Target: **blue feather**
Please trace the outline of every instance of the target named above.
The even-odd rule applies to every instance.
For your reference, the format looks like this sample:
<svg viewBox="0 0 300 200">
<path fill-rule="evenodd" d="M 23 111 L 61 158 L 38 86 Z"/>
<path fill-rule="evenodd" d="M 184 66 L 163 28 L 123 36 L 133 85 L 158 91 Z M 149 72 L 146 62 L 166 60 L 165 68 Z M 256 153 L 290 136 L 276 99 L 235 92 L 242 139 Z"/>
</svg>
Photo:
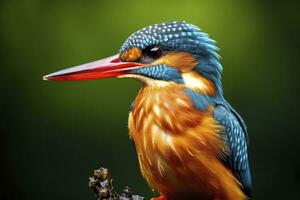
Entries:
<svg viewBox="0 0 300 200">
<path fill-rule="evenodd" d="M 134 104 L 134 100 L 130 103 L 129 108 L 130 113 L 131 112 L 133 108 Z"/>
<path fill-rule="evenodd" d="M 172 81 L 178 83 L 183 83 L 183 80 L 181 74 L 178 70 L 177 68 L 171 67 L 162 64 L 160 65 L 156 65 L 142 68 L 138 68 L 130 71 L 131 74 L 136 74 L 141 75 L 155 79 L 163 80 L 168 81 Z"/>
<path fill-rule="evenodd" d="M 206 112 L 209 106 L 213 105 L 215 107 L 214 112 L 214 117 L 217 122 L 224 127 L 223 136 L 229 150 L 228 154 L 224 155 L 221 157 L 226 165 L 232 170 L 232 172 L 242 185 L 242 189 L 249 198 L 251 195 L 251 178 L 248 160 L 248 154 L 247 150 L 248 146 L 247 137 L 247 131 L 245 123 L 241 117 L 222 96 L 217 96 L 213 97 L 201 94 L 190 89 L 184 89 L 183 91 L 188 95 L 196 109 L 202 112 Z"/>
<path fill-rule="evenodd" d="M 214 112 L 214 116 L 216 120 L 225 128 L 223 134 L 226 143 L 229 149 L 229 153 L 224 157 L 224 161 L 230 168 L 235 176 L 239 181 L 242 185 L 242 188 L 246 195 L 250 197 L 251 195 L 251 178 L 248 160 L 248 156 L 247 149 L 248 148 L 247 141 L 247 137 L 243 127 L 244 125 L 240 123 L 240 122 L 236 116 L 236 114 L 232 112 L 232 110 L 222 105 L 216 105 Z"/>
<path fill-rule="evenodd" d="M 192 102 L 195 107 L 196 108 L 202 112 L 206 112 L 207 111 L 209 106 L 213 104 L 213 100 L 212 97 L 202 94 L 196 92 L 190 89 L 184 89 L 183 91 L 188 95 Z"/>
</svg>

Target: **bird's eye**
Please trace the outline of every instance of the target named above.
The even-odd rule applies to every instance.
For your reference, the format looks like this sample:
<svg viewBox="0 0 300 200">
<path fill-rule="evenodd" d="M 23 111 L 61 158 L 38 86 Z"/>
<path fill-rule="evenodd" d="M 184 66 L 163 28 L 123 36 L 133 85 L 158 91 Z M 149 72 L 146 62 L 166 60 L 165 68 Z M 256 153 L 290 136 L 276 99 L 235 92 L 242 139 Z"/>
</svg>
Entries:
<svg viewBox="0 0 300 200">
<path fill-rule="evenodd" d="M 153 59 L 157 59 L 158 58 L 162 55 L 162 50 L 158 47 L 152 47 L 154 48 L 150 48 L 146 50 L 146 55 L 151 58 Z"/>
</svg>

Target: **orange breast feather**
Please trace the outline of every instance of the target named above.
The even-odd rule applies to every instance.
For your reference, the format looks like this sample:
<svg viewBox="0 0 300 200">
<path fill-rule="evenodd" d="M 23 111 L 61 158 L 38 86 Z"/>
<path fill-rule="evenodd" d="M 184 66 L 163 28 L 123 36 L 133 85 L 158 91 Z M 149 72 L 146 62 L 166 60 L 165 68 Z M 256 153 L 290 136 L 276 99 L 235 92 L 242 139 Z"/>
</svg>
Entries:
<svg viewBox="0 0 300 200">
<path fill-rule="evenodd" d="M 144 87 L 138 95 L 135 101 L 133 109 L 129 117 L 129 126 L 132 137 L 135 143 L 141 170 L 148 183 L 162 194 L 171 199 L 188 199 L 239 200 L 246 199 L 239 188 L 239 184 L 228 169 L 224 166 L 220 160 L 221 154 L 227 152 L 220 134 L 221 127 L 215 121 L 212 115 L 213 107 L 209 108 L 208 112 L 201 112 L 195 109 L 187 95 L 180 90 L 179 86 L 171 85 L 166 89 L 150 87 Z"/>
</svg>

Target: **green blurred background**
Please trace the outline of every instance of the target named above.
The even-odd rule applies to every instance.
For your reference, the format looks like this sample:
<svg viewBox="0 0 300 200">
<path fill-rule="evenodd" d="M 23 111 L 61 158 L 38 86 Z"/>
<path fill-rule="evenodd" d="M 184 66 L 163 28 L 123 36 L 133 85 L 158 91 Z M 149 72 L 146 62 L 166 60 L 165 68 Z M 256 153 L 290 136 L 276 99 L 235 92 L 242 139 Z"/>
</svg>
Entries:
<svg viewBox="0 0 300 200">
<path fill-rule="evenodd" d="M 142 1 L 135 0 L 119 1 L 81 0 L 2 0 L 0 4 L 1 83 L 0 170 L 0 199 L 48 200 L 57 199 L 94 200 L 93 192 L 87 187 L 88 177 L 96 167 L 105 166 L 109 168 L 115 178 L 114 182 L 118 190 L 129 184 L 135 192 L 150 197 L 154 195 L 141 176 L 133 145 L 128 136 L 127 119 L 129 104 L 139 90 L 139 83 L 128 79 L 111 79 L 96 81 L 69 83 L 42 81 L 42 76 L 53 71 L 105 57 L 116 53 L 123 42 L 131 33 L 145 26 L 171 20 L 185 20 L 199 26 L 219 43 L 224 69 L 223 81 L 225 96 L 242 115 L 247 123 L 250 136 L 250 157 L 253 180 L 253 199 L 299 199 L 300 158 L 298 113 L 299 109 L 299 65 L 298 61 L 300 44 L 299 35 L 299 2 L 275 1 L 262 0 L 258 1 L 233 0 L 223 1 L 178 1 L 162 0 Z"/>
</svg>

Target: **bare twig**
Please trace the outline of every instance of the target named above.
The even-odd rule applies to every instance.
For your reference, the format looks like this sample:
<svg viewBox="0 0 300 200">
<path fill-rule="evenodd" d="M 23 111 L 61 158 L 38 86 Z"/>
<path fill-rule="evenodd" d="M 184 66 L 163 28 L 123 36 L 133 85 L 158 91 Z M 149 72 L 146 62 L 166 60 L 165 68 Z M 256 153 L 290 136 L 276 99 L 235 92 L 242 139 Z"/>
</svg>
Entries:
<svg viewBox="0 0 300 200">
<path fill-rule="evenodd" d="M 116 192 L 113 187 L 112 183 L 112 179 L 108 169 L 102 167 L 94 171 L 93 177 L 89 177 L 89 187 L 92 188 L 96 195 L 97 200 L 145 200 L 145 198 L 137 195 L 133 195 L 131 190 L 127 185 L 123 190 L 123 191 L 121 195 Z"/>
</svg>

